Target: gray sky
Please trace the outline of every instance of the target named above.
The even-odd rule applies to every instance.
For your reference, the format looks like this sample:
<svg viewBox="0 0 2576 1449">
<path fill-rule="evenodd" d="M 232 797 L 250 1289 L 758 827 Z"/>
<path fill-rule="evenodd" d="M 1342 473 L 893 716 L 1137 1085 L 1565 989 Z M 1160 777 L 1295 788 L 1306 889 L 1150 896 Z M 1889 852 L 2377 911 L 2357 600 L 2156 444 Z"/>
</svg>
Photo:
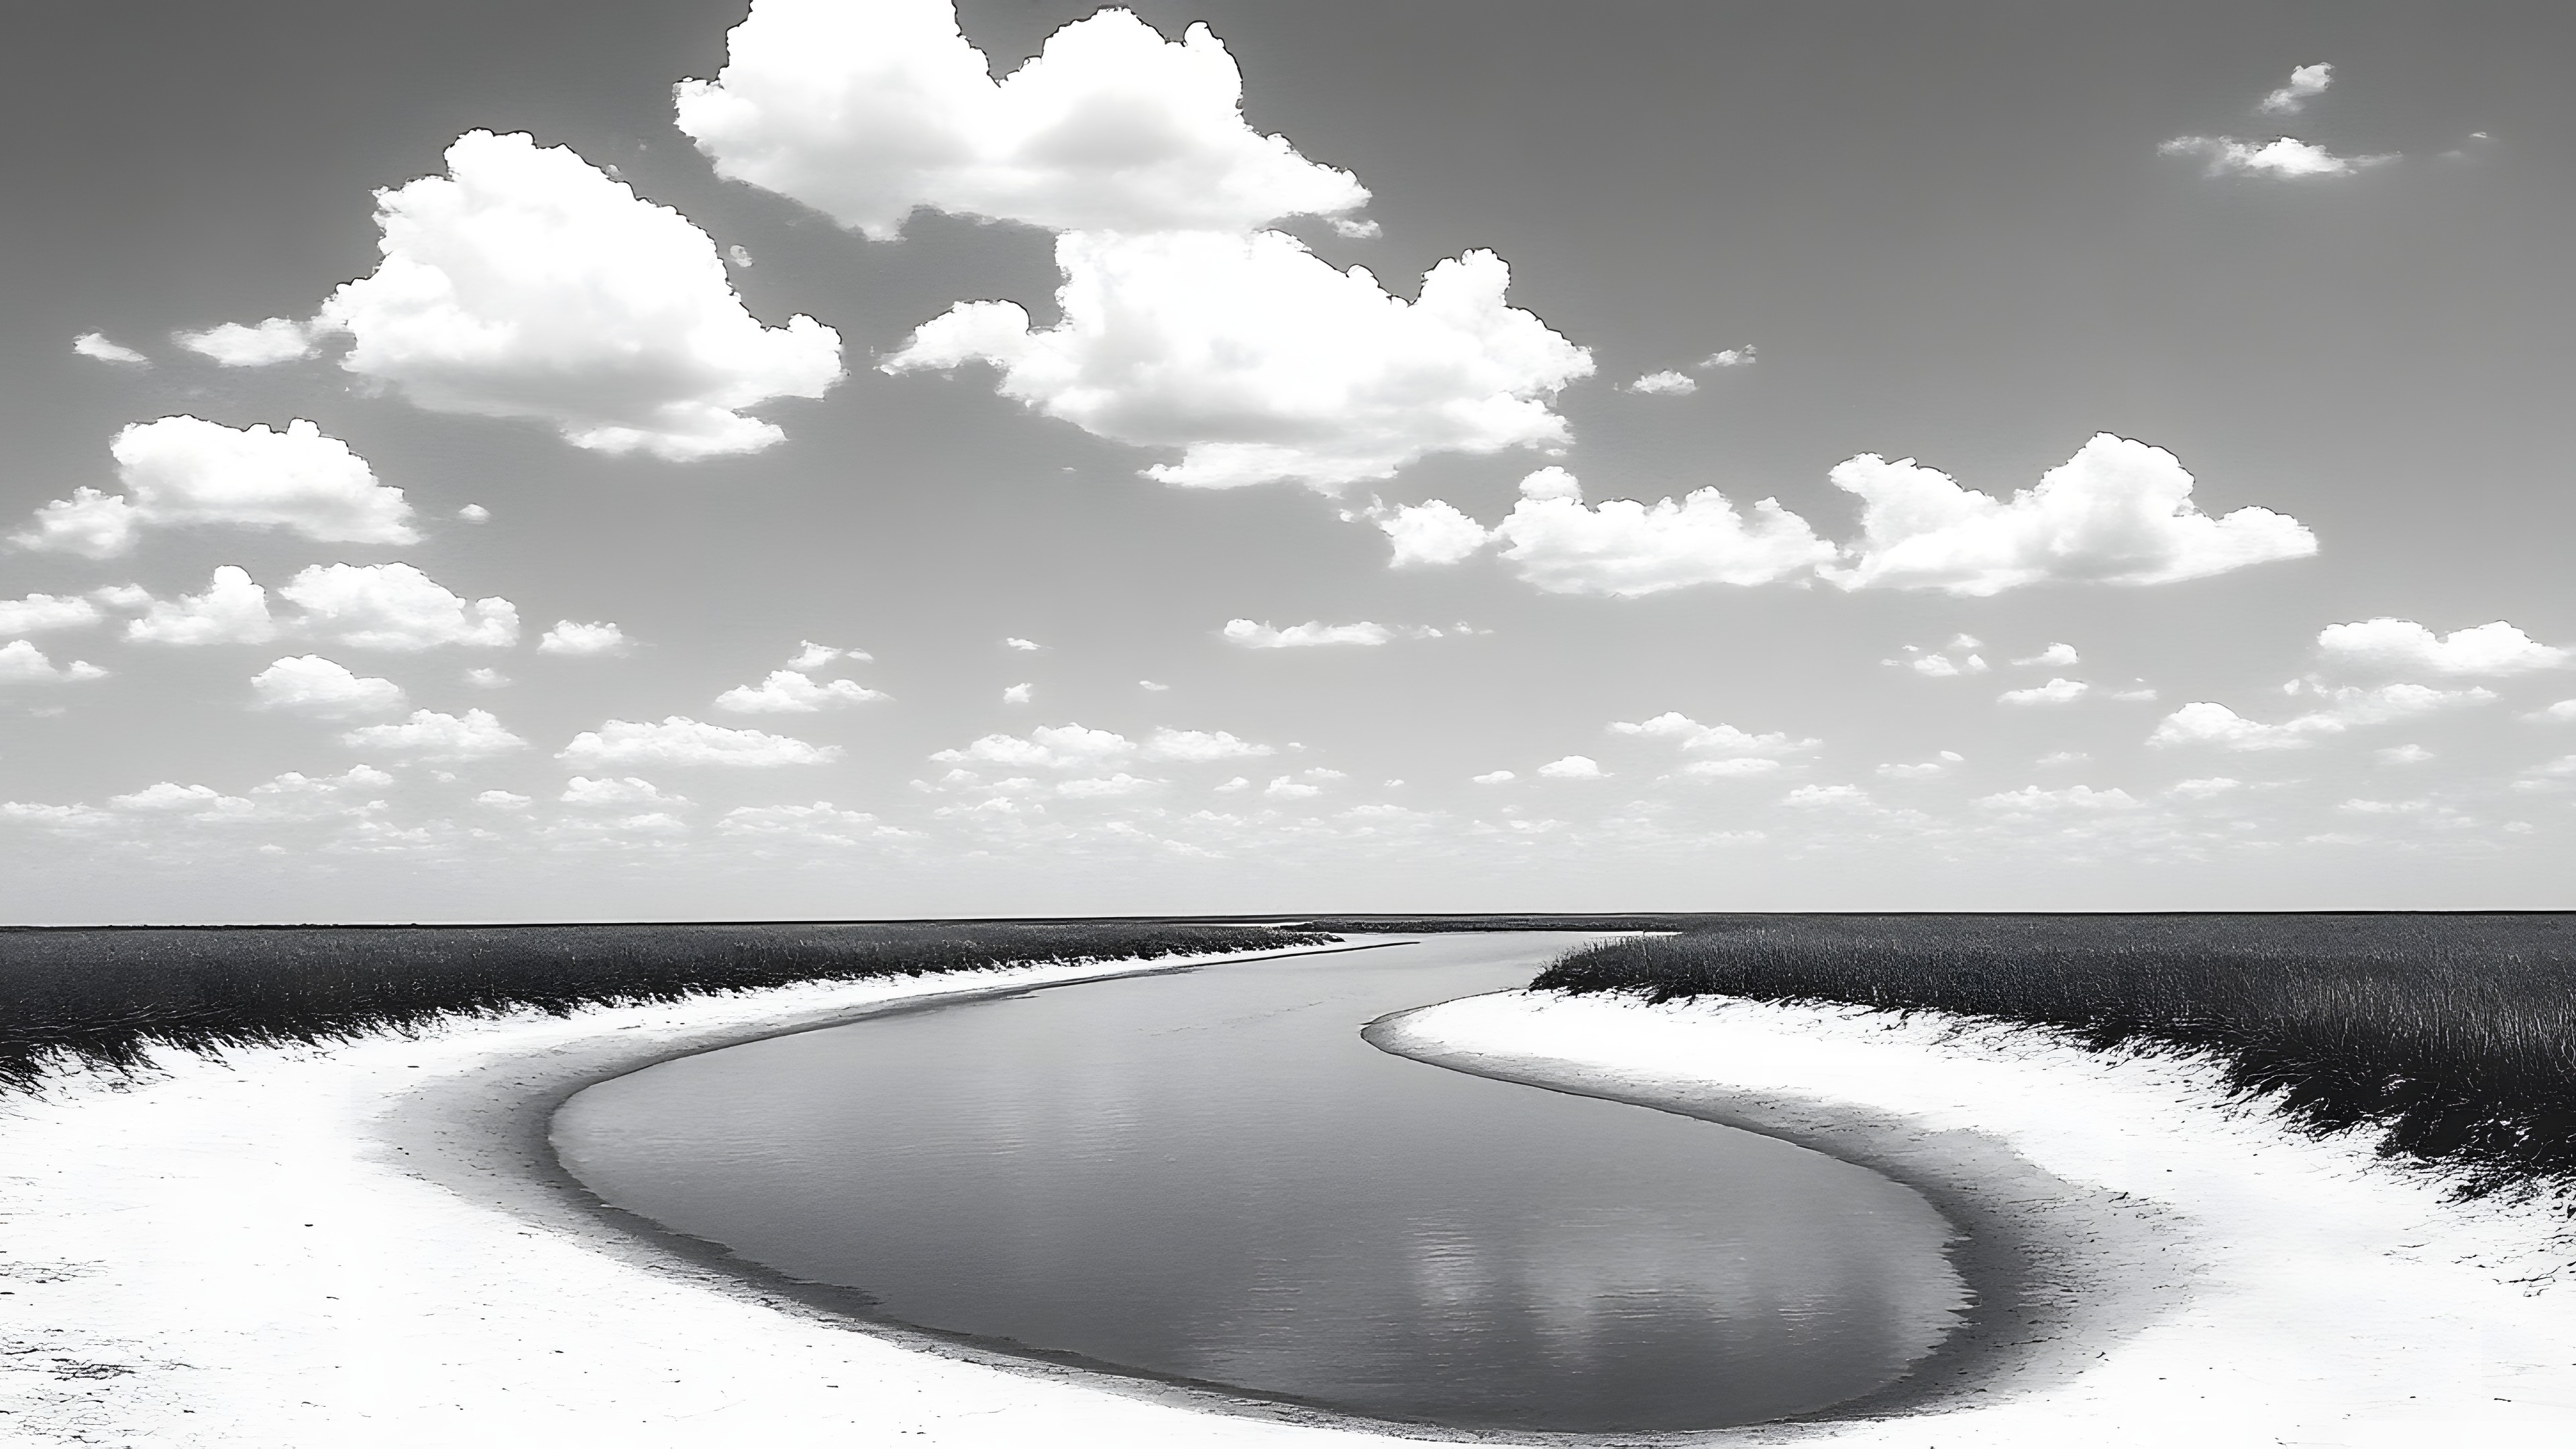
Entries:
<svg viewBox="0 0 2576 1449">
<path fill-rule="evenodd" d="M 62 11 L 12 91 L 0 406 L 12 444 L 0 522 L 0 841 L 16 920 L 595 918 L 1333 910 L 2566 907 L 2576 730 L 2576 607 L 2564 579 L 2576 503 L 2555 436 L 2575 302 L 2559 253 L 2576 217 L 2564 6 L 1139 4 L 1133 21 L 1045 3 L 927 3 L 89 6 Z"/>
</svg>

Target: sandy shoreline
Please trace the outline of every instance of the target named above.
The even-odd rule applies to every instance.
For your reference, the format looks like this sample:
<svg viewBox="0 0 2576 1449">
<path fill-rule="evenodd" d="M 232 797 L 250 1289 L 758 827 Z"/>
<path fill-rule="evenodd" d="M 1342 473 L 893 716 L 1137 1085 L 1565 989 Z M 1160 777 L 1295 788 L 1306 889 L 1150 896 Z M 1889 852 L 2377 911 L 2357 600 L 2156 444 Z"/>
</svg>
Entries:
<svg viewBox="0 0 2576 1449">
<path fill-rule="evenodd" d="M 1390 1432 L 1344 1419 L 1040 1365 L 916 1335 L 851 1327 L 825 1294 L 739 1272 L 593 1202 L 567 1182 L 543 1140 L 551 1107 L 584 1084 L 673 1055 L 939 1000 L 1181 965 L 1105 963 L 846 985 L 461 1026 L 327 1050 L 239 1052 L 225 1065 L 179 1056 L 151 1079 L 67 1078 L 42 1099 L 0 1106 L 0 1439 L 29 1443 L 220 1445 L 448 1444 L 469 1436 L 638 1444 L 1492 1442 L 1492 1436 Z M 2227 1109 L 2191 1067 L 2098 1058 L 2031 1037 L 1809 1009 L 1504 995 L 1404 1012 L 1371 1028 L 1379 1046 L 1447 1066 L 1746 1125 L 1871 1165 L 1923 1190 L 1969 1233 L 1960 1261 L 1985 1302 L 1977 1323 L 1911 1381 L 1834 1419 L 1700 1436 L 1705 1442 L 1981 1445 L 2168 1442 L 2398 1444 L 2469 1430 L 2489 1444 L 2558 1443 L 2576 1424 L 2576 1289 L 2535 1295 L 2513 1282 L 2571 1259 L 2539 1214 L 2445 1207 L 2435 1186 L 2376 1164 L 2351 1143 L 2306 1143 Z"/>
</svg>

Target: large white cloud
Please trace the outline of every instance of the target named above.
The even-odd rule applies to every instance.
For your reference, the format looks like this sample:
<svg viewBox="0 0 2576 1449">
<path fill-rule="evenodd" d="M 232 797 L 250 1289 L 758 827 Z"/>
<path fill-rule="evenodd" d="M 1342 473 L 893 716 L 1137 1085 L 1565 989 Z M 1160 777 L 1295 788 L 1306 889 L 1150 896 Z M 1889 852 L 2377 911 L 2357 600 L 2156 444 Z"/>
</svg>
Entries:
<svg viewBox="0 0 2576 1449">
<path fill-rule="evenodd" d="M 1926 588 L 1977 597 L 2050 580 L 2154 585 L 2213 575 L 2253 564 L 2314 554 L 2315 536 L 2293 518 L 2252 506 L 2213 519 L 2192 502 L 2194 479 L 2168 451 L 2101 433 L 2030 488 L 2004 500 L 1963 488 L 1947 475 L 1913 462 L 1863 454 L 1832 469 L 1831 482 L 1863 500 L 1863 534 L 1850 565 L 1823 568 L 1825 577 L 1844 588 Z"/>
<path fill-rule="evenodd" d="M 741 686 L 723 692 L 715 700 L 716 707 L 735 712 L 756 713 L 811 713 L 835 706 L 844 706 L 882 699 L 887 696 L 849 679 L 818 681 L 806 673 L 792 668 L 773 671 L 760 684 Z"/>
<path fill-rule="evenodd" d="M 2296 66 L 2291 72 L 2287 83 L 2266 95 L 2256 108 L 2265 114 L 2294 114 L 2302 110 L 2308 100 L 2325 92 L 2333 82 L 2333 67 L 2329 62 Z"/>
<path fill-rule="evenodd" d="M 510 732 L 489 712 L 473 708 L 458 716 L 421 709 L 401 723 L 360 727 L 344 735 L 343 742 L 351 748 L 397 753 L 428 761 L 466 761 L 524 749 L 527 742 Z"/>
<path fill-rule="evenodd" d="M 238 566 L 224 565 L 214 570 L 205 593 L 154 602 L 142 617 L 127 622 L 125 636 L 129 641 L 184 646 L 269 642 L 281 631 L 269 608 L 266 591 Z"/>
<path fill-rule="evenodd" d="M 269 318 L 253 326 L 227 322 L 203 331 L 174 333 L 174 340 L 184 348 L 228 367 L 265 366 L 311 356 L 316 349 L 308 326 L 289 318 Z"/>
<path fill-rule="evenodd" d="M 490 597 L 470 602 L 441 586 L 409 563 L 360 566 L 338 564 L 308 567 L 279 589 L 280 595 L 304 609 L 304 624 L 322 636 L 355 647 L 416 651 L 443 646 L 508 647 L 518 642 L 519 622 L 516 607 L 506 598 Z"/>
<path fill-rule="evenodd" d="M 1124 10 L 1105 10 L 1055 31 L 1037 57 L 997 83 L 984 53 L 963 39 L 951 0 L 758 0 L 729 37 L 728 63 L 714 81 L 685 81 L 676 89 L 676 121 L 725 176 L 789 196 L 879 240 L 893 238 L 916 207 L 1063 230 L 1247 230 L 1290 214 L 1340 214 L 1363 204 L 1368 194 L 1349 174 L 1308 162 L 1280 138 L 1253 132 L 1240 114 L 1241 76 L 1222 44 L 1198 24 L 1176 45 Z"/>
<path fill-rule="evenodd" d="M 360 676 L 333 660 L 314 655 L 280 658 L 251 679 L 254 697 L 259 706 L 326 718 L 341 718 L 390 713 L 402 709 L 408 701 L 400 687 L 388 679 Z"/>
<path fill-rule="evenodd" d="M 2302 748 L 2360 727 L 2452 709 L 2486 704 L 2499 697 L 2484 688 L 2445 690 L 2405 682 L 2368 689 L 2353 687 L 2327 688 L 2299 680 L 2290 687 L 2290 694 L 2321 700 L 2323 706 L 2279 723 L 2265 723 L 2245 718 L 2221 703 L 2202 701 L 2185 704 L 2159 723 L 2148 742 L 2159 747 L 2201 745 L 2236 751 L 2266 751 Z"/>
<path fill-rule="evenodd" d="M 89 332 L 75 336 L 71 349 L 77 354 L 105 362 L 130 366 L 149 366 L 150 359 L 139 351 L 115 342 L 98 332 Z"/>
<path fill-rule="evenodd" d="M 1174 485 L 1222 488 L 1293 479 L 1324 490 L 1380 478 L 1432 452 L 1482 453 L 1565 440 L 1568 427 L 1549 405 L 1558 389 L 1593 370 L 1590 355 L 1505 299 L 1510 269 L 1493 252 L 1476 250 L 1433 266 L 1413 303 L 1387 293 L 1364 267 L 1341 272 L 1283 233 L 1179 232 L 1128 236 L 1083 232 L 1058 237 L 1061 321 L 1033 332 L 1025 309 L 1009 301 L 964 302 L 923 326 L 880 366 L 895 373 L 988 361 L 1000 369 L 999 391 L 1039 411 L 1120 443 L 1182 450 L 1181 460 L 1144 471 Z"/>
<path fill-rule="evenodd" d="M 92 600 L 78 596 L 60 596 L 42 593 L 32 593 L 18 599 L 0 599 L 0 635 L 15 635 L 96 624 L 104 615 Z"/>
<path fill-rule="evenodd" d="M 448 172 L 377 193 L 383 259 L 375 273 L 337 288 L 314 321 L 316 330 L 346 332 L 351 344 L 341 365 L 435 412 L 542 420 L 576 446 L 612 453 L 638 451 L 680 460 L 765 449 L 784 434 L 743 411 L 778 397 L 818 397 L 841 376 L 839 337 L 802 314 L 782 328 L 768 328 L 746 310 L 711 239 L 677 211 L 648 202 L 566 148 L 540 148 L 527 136 L 474 131 L 447 149 Z"/>
<path fill-rule="evenodd" d="M 612 766 L 706 766 L 769 767 L 830 762 L 842 754 L 839 746 L 817 746 L 801 740 L 753 730 L 728 728 L 674 715 L 656 723 L 610 719 L 597 731 L 578 734 L 556 758 L 581 769 L 599 769 Z"/>
<path fill-rule="evenodd" d="M 110 444 L 126 494 L 119 496 L 84 487 L 39 509 L 34 526 L 14 538 L 27 547 L 106 557 L 130 550 L 143 528 L 212 524 L 281 529 L 318 541 L 401 545 L 418 541 L 403 490 L 379 483 L 366 460 L 307 420 L 293 420 L 282 433 L 261 424 L 238 430 L 182 414 L 124 427 Z"/>
<path fill-rule="evenodd" d="M 1492 539 L 1487 529 L 1450 503 L 1434 499 L 1418 505 L 1402 506 L 1379 514 L 1373 520 L 1393 545 L 1390 567 L 1439 566 L 1457 563 L 1479 551 Z"/>
<path fill-rule="evenodd" d="M 2576 655 L 2567 648 L 2543 645 L 2507 622 L 2497 621 L 2439 636 L 2419 623 L 2389 616 L 2328 626 L 2320 632 L 2315 643 L 2321 657 L 2331 663 L 2400 672 L 2421 672 L 2458 676 L 2494 676 L 2565 667 Z"/>
<path fill-rule="evenodd" d="M 2285 137 L 2259 142 L 2221 136 L 2187 135 L 2173 138 L 2159 145 L 2160 154 L 2203 157 L 2209 176 L 2236 176 L 2294 180 L 2349 176 L 2399 159 L 2395 154 L 2342 156 L 2307 141 Z"/>
<path fill-rule="evenodd" d="M 27 640 L 19 639 L 0 645 L 0 684 L 77 682 L 105 677 L 107 671 L 82 660 L 58 666 L 39 648 Z"/>
<path fill-rule="evenodd" d="M 1832 546 L 1819 539 L 1805 520 L 1766 497 L 1745 513 L 1713 487 L 1694 491 L 1678 502 L 1668 497 L 1652 505 L 1618 498 L 1586 506 L 1578 482 L 1561 468 L 1550 467 L 1531 474 L 1521 485 L 1522 498 L 1492 533 L 1503 545 L 1502 556 L 1527 582 L 1550 592 L 1631 597 L 1701 584 L 1755 585 L 1799 577 L 1835 556 Z"/>
<path fill-rule="evenodd" d="M 615 622 L 581 622 L 560 619 L 540 639 L 536 647 L 539 652 L 579 657 L 621 656 L 632 652 L 633 643 Z"/>
</svg>

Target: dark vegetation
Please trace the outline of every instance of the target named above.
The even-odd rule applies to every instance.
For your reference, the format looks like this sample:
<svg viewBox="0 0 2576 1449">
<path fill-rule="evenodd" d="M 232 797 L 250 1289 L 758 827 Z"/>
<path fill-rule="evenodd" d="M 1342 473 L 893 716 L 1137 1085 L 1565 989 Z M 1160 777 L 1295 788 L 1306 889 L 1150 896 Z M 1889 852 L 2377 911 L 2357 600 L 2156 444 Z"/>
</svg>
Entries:
<svg viewBox="0 0 2576 1449">
<path fill-rule="evenodd" d="M 204 1051 L 233 1046 L 343 1040 L 378 1031 L 409 1029 L 449 1014 L 488 1015 L 527 1007 L 559 1015 L 594 1004 L 671 1001 L 715 991 L 1055 962 L 1276 949 L 1331 940 L 1321 933 L 1253 925 L 1162 921 L 1073 921 L 447 927 L 0 928 L 0 1089 L 32 1087 L 51 1063 L 69 1060 L 130 1070 L 156 1045 Z"/>
<path fill-rule="evenodd" d="M 2233 1091 L 2267 1101 L 2298 1127 L 2320 1135 L 2359 1127 L 2376 1132 L 2382 1156 L 2413 1159 L 2446 1168 L 2462 1196 L 2552 1189 L 2576 1206 L 2576 914 L 2443 914 L 2074 916 L 1736 916 L 1699 919 L 1676 936 L 1631 938 L 1569 953 L 1533 984 L 1573 992 L 1628 991 L 1656 1001 L 1704 995 L 1924 1010 L 2061 1029 L 2095 1049 L 2205 1052 L 2222 1065 Z"/>
</svg>

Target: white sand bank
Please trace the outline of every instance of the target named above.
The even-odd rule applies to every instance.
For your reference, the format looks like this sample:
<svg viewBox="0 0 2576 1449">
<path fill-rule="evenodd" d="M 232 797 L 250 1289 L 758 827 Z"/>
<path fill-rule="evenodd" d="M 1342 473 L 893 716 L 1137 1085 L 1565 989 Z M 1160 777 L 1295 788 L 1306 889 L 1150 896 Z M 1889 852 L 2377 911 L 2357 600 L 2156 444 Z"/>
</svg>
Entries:
<svg viewBox="0 0 2576 1449">
<path fill-rule="evenodd" d="M 73 1078 L 40 1100 L 0 1101 L 0 1443 L 223 1446 L 459 1445 L 1357 1445 L 1404 1442 L 1344 1427 L 1177 1409 L 1168 1394 L 1040 1368 L 1008 1371 L 846 1327 L 605 1226 L 548 1177 L 542 1112 L 575 1086 L 682 1049 L 938 995 L 1065 981 L 1135 969 L 1111 964 L 795 989 L 685 1004 L 472 1024 L 324 1050 L 237 1052 L 226 1065 L 178 1055 L 140 1082 Z M 1712 1441 L 1907 1445 L 2236 1444 L 2559 1444 L 2576 1428 L 2576 1289 L 2533 1296 L 2499 1281 L 2548 1258 L 2545 1226 L 2527 1215 L 2463 1212 L 2349 1147 L 2296 1142 L 2260 1120 L 2230 1119 L 2186 1070 L 1806 1011 L 1536 999 L 1515 993 L 1434 1007 L 1394 1022 L 1390 1047 L 1480 1070 L 1761 1121 L 1977 1198 L 2067 1284 L 2100 1288 L 2105 1311 L 2033 1296 L 2030 1336 L 2070 1350 L 1947 1366 L 1932 1399 L 1873 1420 L 1741 1431 Z"/>
<path fill-rule="evenodd" d="M 1954 1215 L 2030 1223 L 2041 1267 L 2099 1303 L 2052 1304 L 2040 1283 L 2033 1328 L 1993 1362 L 1901 1413 L 1875 1421 L 1743 1431 L 1746 1441 L 1922 1446 L 2200 1445 L 2564 1445 L 2576 1442 L 2576 1287 L 2524 1281 L 2576 1262 L 2564 1219 L 2539 1210 L 2450 1205 L 2427 1177 L 2381 1163 L 2360 1142 L 2301 1140 L 2261 1115 L 2230 1108 L 2204 1067 L 2101 1056 L 2016 1031 L 1842 1009 L 1504 993 L 1404 1013 L 1372 1031 L 1381 1047 L 1467 1070 L 1694 1112 L 1822 1146 L 1928 1188 Z"/>
</svg>

